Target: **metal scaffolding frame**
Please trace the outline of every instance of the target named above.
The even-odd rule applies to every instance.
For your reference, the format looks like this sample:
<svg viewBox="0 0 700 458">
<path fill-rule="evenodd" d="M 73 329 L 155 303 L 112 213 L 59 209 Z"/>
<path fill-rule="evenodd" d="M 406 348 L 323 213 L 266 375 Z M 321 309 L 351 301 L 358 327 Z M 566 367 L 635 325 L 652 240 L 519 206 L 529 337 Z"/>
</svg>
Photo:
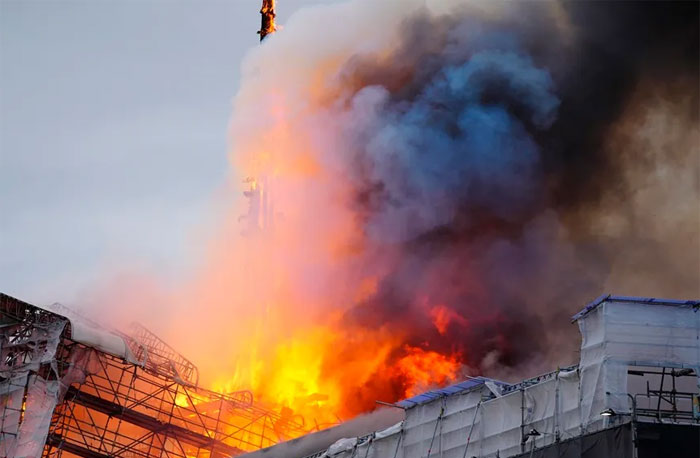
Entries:
<svg viewBox="0 0 700 458">
<path fill-rule="evenodd" d="M 41 440 L 41 455 L 45 457 L 79 456 L 89 458 L 123 457 L 136 458 L 172 457 L 177 458 L 221 458 L 263 448 L 306 433 L 298 419 L 280 414 L 255 403 L 251 392 L 217 393 L 197 386 L 198 378 L 197 367 L 144 327 L 135 325 L 128 334 L 120 333 L 137 362 L 104 352 L 72 339 L 70 319 L 1 294 L 0 295 L 0 409 L 0 441 L 6 449 L 0 449 L 0 455 L 9 454 L 13 445 Z M 41 408 L 49 409 L 50 423 L 42 429 L 39 422 L 26 422 L 25 413 L 40 413 Z M 30 392 L 53 393 L 35 401 Z M 59 337 L 52 342 L 50 330 Z M 58 387 L 52 391 L 44 387 Z"/>
</svg>

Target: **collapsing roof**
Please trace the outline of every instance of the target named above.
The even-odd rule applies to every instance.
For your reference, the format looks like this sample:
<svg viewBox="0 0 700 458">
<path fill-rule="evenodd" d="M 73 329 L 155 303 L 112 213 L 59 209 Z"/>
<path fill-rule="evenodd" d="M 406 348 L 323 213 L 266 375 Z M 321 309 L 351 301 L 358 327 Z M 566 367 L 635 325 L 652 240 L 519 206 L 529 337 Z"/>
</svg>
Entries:
<svg viewBox="0 0 700 458">
<path fill-rule="evenodd" d="M 506 457 L 515 456 L 559 442 L 578 440 L 583 436 L 621 426 L 628 422 L 653 422 L 694 424 L 696 433 L 700 430 L 700 407 L 693 411 L 693 403 L 700 406 L 700 302 L 604 295 L 592 302 L 573 317 L 582 335 L 581 358 L 578 364 L 511 385 L 483 377 L 476 377 L 443 389 L 430 391 L 397 403 L 396 407 L 405 410 L 405 419 L 391 426 L 387 425 L 323 445 L 313 442 L 314 450 L 302 446 L 308 437 L 296 438 L 297 447 L 294 454 L 282 444 L 247 455 L 251 458 L 317 458 L 383 457 L 406 458 L 433 456 L 446 457 Z"/>
<path fill-rule="evenodd" d="M 59 307 L 52 312 L 0 293 L 0 457 L 59 457 L 63 454 L 93 458 L 125 457 L 148 458 L 155 456 L 224 458 L 271 445 L 304 432 L 303 425 L 254 403 L 252 393 L 245 391 L 223 394 L 197 387 L 198 374 L 195 366 L 152 333 L 139 325 L 134 325 L 128 333 L 102 328 Z"/>
</svg>

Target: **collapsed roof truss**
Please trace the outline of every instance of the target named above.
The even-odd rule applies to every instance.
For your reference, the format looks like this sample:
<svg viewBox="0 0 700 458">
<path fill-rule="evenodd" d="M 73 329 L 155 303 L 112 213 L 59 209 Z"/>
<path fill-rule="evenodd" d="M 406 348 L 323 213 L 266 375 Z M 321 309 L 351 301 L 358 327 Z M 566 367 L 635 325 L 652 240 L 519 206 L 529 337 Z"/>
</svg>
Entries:
<svg viewBox="0 0 700 458">
<path fill-rule="evenodd" d="M 198 375 L 196 366 L 142 326 L 135 325 L 129 334 L 111 333 L 123 339 L 127 350 L 125 355 L 111 354 L 75 339 L 71 319 L 0 294 L 0 409 L 3 415 L 0 424 L 0 456 L 43 456 L 47 457 L 80 456 L 89 458 L 130 457 L 216 458 L 236 455 L 272 445 L 303 433 L 303 426 L 255 403 L 249 390 L 223 394 L 197 387 Z"/>
</svg>

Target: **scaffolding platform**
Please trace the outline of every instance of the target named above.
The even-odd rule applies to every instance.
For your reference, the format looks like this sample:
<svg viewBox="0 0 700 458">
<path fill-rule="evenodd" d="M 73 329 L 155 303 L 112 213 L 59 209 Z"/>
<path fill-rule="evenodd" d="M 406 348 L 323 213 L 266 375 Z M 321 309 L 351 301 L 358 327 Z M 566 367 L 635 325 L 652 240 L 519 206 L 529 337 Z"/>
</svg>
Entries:
<svg viewBox="0 0 700 458">
<path fill-rule="evenodd" d="M 218 393 L 200 387 L 197 367 L 143 326 L 135 325 L 126 332 L 105 329 L 94 323 L 71 315 L 69 310 L 59 307 L 49 311 L 5 295 L 0 293 L 0 443 L 0 456 L 35 457 L 51 457 L 78 456 L 88 458 L 124 457 L 135 458 L 171 457 L 176 458 L 222 458 L 260 449 L 305 434 L 304 424 L 256 403 L 251 392 Z"/>
</svg>

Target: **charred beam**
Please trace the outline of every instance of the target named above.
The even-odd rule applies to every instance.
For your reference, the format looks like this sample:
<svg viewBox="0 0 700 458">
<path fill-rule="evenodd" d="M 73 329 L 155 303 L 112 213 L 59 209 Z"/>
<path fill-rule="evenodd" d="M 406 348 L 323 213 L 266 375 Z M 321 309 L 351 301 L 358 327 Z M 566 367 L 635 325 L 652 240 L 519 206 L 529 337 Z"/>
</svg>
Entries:
<svg viewBox="0 0 700 458">
<path fill-rule="evenodd" d="M 260 12 L 261 16 L 261 28 L 258 32 L 261 42 L 268 35 L 273 33 L 276 31 L 275 16 L 275 0 L 263 0 L 262 5 Z"/>
</svg>

